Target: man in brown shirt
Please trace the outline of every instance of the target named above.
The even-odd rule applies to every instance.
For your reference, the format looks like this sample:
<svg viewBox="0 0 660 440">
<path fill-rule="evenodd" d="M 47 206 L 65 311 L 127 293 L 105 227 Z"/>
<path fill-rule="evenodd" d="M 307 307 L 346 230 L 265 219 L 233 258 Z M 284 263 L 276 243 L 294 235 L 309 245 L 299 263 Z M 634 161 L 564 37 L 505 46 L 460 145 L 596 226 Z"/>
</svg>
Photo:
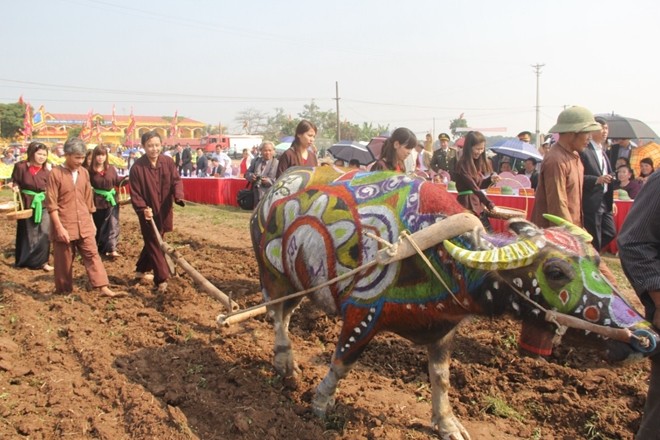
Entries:
<svg viewBox="0 0 660 440">
<path fill-rule="evenodd" d="M 80 138 L 71 138 L 64 144 L 65 162 L 51 171 L 46 190 L 46 204 L 51 220 L 50 236 L 53 243 L 55 289 L 56 293 L 69 293 L 73 291 L 73 264 L 76 248 L 80 253 L 91 284 L 95 288 L 104 296 L 112 297 L 123 296 L 123 293 L 116 293 L 109 289 L 108 277 L 98 252 L 95 237 L 96 229 L 91 215 L 95 210 L 88 171 L 81 166 L 85 158 L 86 146 Z"/>
<path fill-rule="evenodd" d="M 151 224 L 153 218 L 161 236 L 173 229 L 173 202 L 184 206 L 183 185 L 173 159 L 165 155 L 161 154 L 162 146 L 160 135 L 154 131 L 143 133 L 141 142 L 146 154 L 137 159 L 130 172 L 131 203 L 138 217 L 143 238 L 144 245 L 136 265 L 136 278 L 147 280 L 153 278 L 156 287 L 160 293 L 166 292 L 168 279 L 170 275 L 168 266 Z M 153 270 L 153 275 L 146 273 Z"/>
<path fill-rule="evenodd" d="M 536 193 L 534 209 L 532 215 L 532 221 L 541 227 L 549 227 L 553 225 L 542 217 L 544 213 L 556 215 L 582 227 L 583 225 L 582 201 L 584 170 L 579 154 L 588 146 L 592 132 L 601 130 L 601 126 L 596 122 L 592 113 L 586 108 L 575 106 L 562 111 L 558 117 L 557 124 L 551 128 L 550 132 L 559 134 L 559 138 L 544 157 L 541 167 Z"/>
<path fill-rule="evenodd" d="M 559 115 L 556 124 L 548 131 L 559 134 L 559 139 L 544 156 L 538 181 L 534 208 L 531 220 L 541 227 L 555 226 L 542 217 L 544 213 L 553 214 L 571 222 L 578 226 L 583 227 L 582 201 L 584 170 L 579 154 L 588 146 L 592 132 L 601 130 L 592 113 L 586 108 L 575 106 L 562 111 Z M 526 353 L 544 356 L 551 355 L 553 334 L 544 323 L 536 323 L 524 320 L 519 340 L 519 347 Z"/>
</svg>

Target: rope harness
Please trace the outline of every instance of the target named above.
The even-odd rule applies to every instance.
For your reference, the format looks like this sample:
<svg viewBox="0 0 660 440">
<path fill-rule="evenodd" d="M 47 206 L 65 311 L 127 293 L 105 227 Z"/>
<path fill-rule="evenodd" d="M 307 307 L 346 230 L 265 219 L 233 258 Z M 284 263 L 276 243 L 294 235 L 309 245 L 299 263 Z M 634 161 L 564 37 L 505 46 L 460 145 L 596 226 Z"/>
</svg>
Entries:
<svg viewBox="0 0 660 440">
<path fill-rule="evenodd" d="M 630 343 L 632 340 L 636 342 L 634 345 L 646 350 L 651 351 L 655 348 L 655 344 L 646 333 L 636 334 L 627 329 L 609 327 L 585 321 L 575 317 L 547 309 L 525 295 L 522 291 L 505 279 L 503 280 L 516 294 L 539 310 L 544 313 L 545 320 L 553 324 L 557 327 L 555 334 L 560 337 L 563 336 L 568 328 L 582 329 L 623 342 Z M 614 290 L 615 290 L 607 280 L 604 281 Z"/>
</svg>

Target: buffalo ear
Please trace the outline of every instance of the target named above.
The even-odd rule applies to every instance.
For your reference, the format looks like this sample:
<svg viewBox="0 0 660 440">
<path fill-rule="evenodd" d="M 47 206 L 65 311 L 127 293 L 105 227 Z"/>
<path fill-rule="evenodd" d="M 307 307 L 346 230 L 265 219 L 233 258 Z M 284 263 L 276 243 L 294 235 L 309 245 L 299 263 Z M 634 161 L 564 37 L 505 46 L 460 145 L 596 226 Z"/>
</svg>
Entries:
<svg viewBox="0 0 660 440">
<path fill-rule="evenodd" d="M 524 219 L 520 218 L 515 218 L 508 221 L 508 228 L 515 233 L 520 236 L 529 237 L 533 237 L 542 234 L 541 230 L 534 224 Z"/>
</svg>

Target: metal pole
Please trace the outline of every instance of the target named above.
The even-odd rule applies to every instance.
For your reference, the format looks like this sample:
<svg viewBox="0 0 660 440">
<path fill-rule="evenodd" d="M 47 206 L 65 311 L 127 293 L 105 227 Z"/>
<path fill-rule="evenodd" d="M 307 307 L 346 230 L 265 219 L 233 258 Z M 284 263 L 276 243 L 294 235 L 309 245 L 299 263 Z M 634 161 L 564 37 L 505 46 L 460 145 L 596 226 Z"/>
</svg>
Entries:
<svg viewBox="0 0 660 440">
<path fill-rule="evenodd" d="M 337 124 L 337 141 L 338 143 L 341 139 L 340 117 L 339 104 L 339 99 L 340 101 L 338 87 L 338 83 L 336 80 L 336 99 L 335 97 L 336 102 L 336 106 Z"/>
<path fill-rule="evenodd" d="M 537 149 L 540 148 L 541 143 L 540 134 L 540 79 L 541 69 L 545 64 L 540 64 L 532 65 L 535 70 L 536 77 L 536 125 L 535 130 L 536 138 L 536 142 L 535 142 Z"/>
</svg>

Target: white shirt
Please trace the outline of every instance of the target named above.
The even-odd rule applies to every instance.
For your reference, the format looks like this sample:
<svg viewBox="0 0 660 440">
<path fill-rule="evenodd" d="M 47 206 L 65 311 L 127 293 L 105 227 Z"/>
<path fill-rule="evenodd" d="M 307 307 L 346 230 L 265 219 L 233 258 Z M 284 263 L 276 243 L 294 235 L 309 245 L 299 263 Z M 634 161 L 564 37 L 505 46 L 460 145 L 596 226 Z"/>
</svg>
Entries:
<svg viewBox="0 0 660 440">
<path fill-rule="evenodd" d="M 213 156 L 218 160 L 220 167 L 221 165 L 224 169 L 224 173 L 222 177 L 231 177 L 232 173 L 232 163 L 231 159 L 228 155 L 228 154 L 224 152 L 219 152 L 221 153 L 217 153 Z"/>
<path fill-rule="evenodd" d="M 601 175 L 606 175 L 609 171 L 607 168 L 607 164 L 605 160 L 602 145 L 598 143 L 593 142 L 594 149 L 596 153 L 596 155 L 601 171 Z M 608 185 L 604 183 L 603 185 L 605 193 L 606 191 L 607 193 Z"/>
</svg>

